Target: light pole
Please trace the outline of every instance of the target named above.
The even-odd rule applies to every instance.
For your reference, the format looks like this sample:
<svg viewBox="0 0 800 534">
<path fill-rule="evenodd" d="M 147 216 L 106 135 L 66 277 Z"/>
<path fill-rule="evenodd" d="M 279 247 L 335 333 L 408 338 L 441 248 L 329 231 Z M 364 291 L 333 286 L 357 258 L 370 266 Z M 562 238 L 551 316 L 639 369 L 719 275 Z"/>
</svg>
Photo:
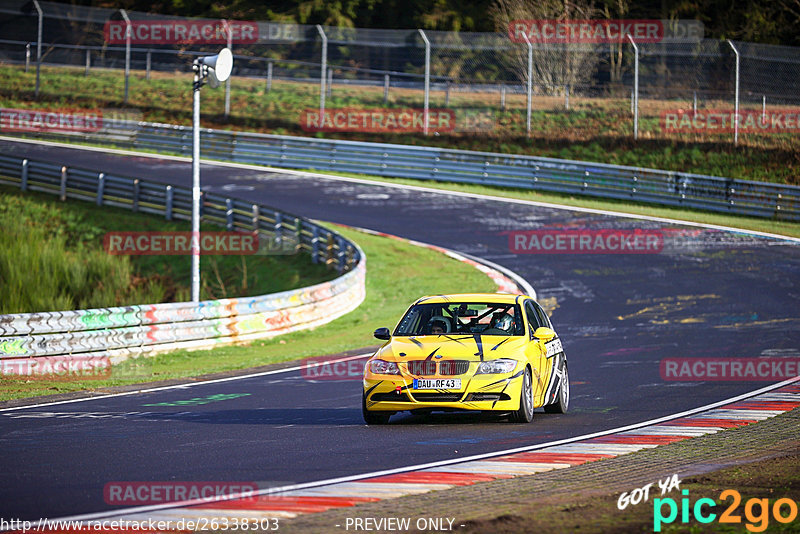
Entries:
<svg viewBox="0 0 800 534">
<path fill-rule="evenodd" d="M 192 161 L 192 237 L 191 242 L 192 264 L 192 302 L 199 303 L 200 283 L 199 263 L 200 259 L 200 175 L 199 171 L 200 157 L 200 89 L 207 81 L 212 88 L 218 87 L 220 83 L 225 81 L 229 78 L 233 64 L 233 58 L 231 52 L 228 48 L 224 48 L 216 55 L 197 58 L 193 63 L 194 78 L 193 83 L 193 138 Z"/>
</svg>

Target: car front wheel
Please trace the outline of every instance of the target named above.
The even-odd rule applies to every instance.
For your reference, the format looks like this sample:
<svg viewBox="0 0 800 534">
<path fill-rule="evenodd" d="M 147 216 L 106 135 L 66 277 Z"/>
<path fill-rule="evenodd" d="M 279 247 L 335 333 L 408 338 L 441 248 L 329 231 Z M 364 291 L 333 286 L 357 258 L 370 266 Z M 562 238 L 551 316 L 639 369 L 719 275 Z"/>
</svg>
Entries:
<svg viewBox="0 0 800 534">
<path fill-rule="evenodd" d="M 509 420 L 514 423 L 530 423 L 533 419 L 533 393 L 531 372 L 529 368 L 526 368 L 523 379 L 523 382 L 520 394 L 520 408 L 510 414 Z"/>
<path fill-rule="evenodd" d="M 384 425 L 388 423 L 390 418 L 392 414 L 391 412 L 372 412 L 367 410 L 366 403 L 366 395 L 362 393 L 362 414 L 365 421 L 367 425 Z"/>
</svg>

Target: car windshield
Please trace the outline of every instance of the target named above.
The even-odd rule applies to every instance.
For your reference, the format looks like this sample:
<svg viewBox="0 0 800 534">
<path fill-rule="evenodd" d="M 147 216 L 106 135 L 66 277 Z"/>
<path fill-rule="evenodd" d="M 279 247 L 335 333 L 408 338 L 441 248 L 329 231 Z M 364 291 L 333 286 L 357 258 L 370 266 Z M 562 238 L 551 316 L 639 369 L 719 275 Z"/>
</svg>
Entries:
<svg viewBox="0 0 800 534">
<path fill-rule="evenodd" d="M 524 332 L 521 312 L 518 305 L 506 303 L 450 302 L 448 303 L 424 303 L 413 306 L 402 319 L 394 332 L 395 336 L 443 335 L 453 334 L 472 334 L 510 336 L 521 336 Z"/>
</svg>

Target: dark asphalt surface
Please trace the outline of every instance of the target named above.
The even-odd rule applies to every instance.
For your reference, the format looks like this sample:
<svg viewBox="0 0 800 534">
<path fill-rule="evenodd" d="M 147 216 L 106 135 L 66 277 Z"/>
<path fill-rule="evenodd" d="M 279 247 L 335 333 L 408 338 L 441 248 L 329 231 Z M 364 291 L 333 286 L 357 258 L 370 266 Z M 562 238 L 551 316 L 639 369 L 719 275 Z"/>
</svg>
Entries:
<svg viewBox="0 0 800 534">
<path fill-rule="evenodd" d="M 113 481 L 255 481 L 264 486 L 313 481 L 535 444 L 630 424 L 708 404 L 767 385 L 769 381 L 726 381 L 682 382 L 663 380 L 658 365 L 663 358 L 800 357 L 800 246 L 780 240 L 653 222 L 467 197 L 204 164 L 201 175 L 204 189 L 275 206 L 303 216 L 383 231 L 461 251 L 499 263 L 525 277 L 537 289 L 539 301 L 549 308 L 569 359 L 572 388 L 571 412 L 562 416 L 538 413 L 532 425 L 518 425 L 459 415 L 424 418 L 397 415 L 388 427 L 366 427 L 361 420 L 359 381 L 308 381 L 295 372 L 61 405 L 0 412 L 0 518 L 36 519 L 115 509 L 103 501 L 103 486 Z M 664 250 L 656 254 L 513 254 L 509 248 L 507 231 L 544 228 L 648 230 L 665 231 Z M 143 157 L 127 157 L 63 148 L 37 146 L 0 140 L 1 152 L 180 185 L 190 185 L 190 164 Z M 145 406 L 219 394 L 244 395 L 198 406 Z"/>
</svg>

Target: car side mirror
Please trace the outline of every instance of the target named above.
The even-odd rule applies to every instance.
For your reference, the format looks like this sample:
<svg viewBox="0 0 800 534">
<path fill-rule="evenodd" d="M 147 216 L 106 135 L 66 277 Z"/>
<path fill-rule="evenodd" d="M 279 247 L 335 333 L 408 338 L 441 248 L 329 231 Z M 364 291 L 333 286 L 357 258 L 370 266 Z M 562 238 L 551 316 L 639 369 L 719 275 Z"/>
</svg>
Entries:
<svg viewBox="0 0 800 534">
<path fill-rule="evenodd" d="M 374 332 L 374 337 L 381 340 L 390 340 L 391 336 L 389 329 L 385 327 L 377 328 Z"/>
<path fill-rule="evenodd" d="M 535 330 L 534 334 L 533 334 L 535 338 L 539 339 L 545 342 L 549 342 L 551 340 L 556 337 L 556 332 L 550 328 L 544 327 L 540 327 Z"/>
</svg>

